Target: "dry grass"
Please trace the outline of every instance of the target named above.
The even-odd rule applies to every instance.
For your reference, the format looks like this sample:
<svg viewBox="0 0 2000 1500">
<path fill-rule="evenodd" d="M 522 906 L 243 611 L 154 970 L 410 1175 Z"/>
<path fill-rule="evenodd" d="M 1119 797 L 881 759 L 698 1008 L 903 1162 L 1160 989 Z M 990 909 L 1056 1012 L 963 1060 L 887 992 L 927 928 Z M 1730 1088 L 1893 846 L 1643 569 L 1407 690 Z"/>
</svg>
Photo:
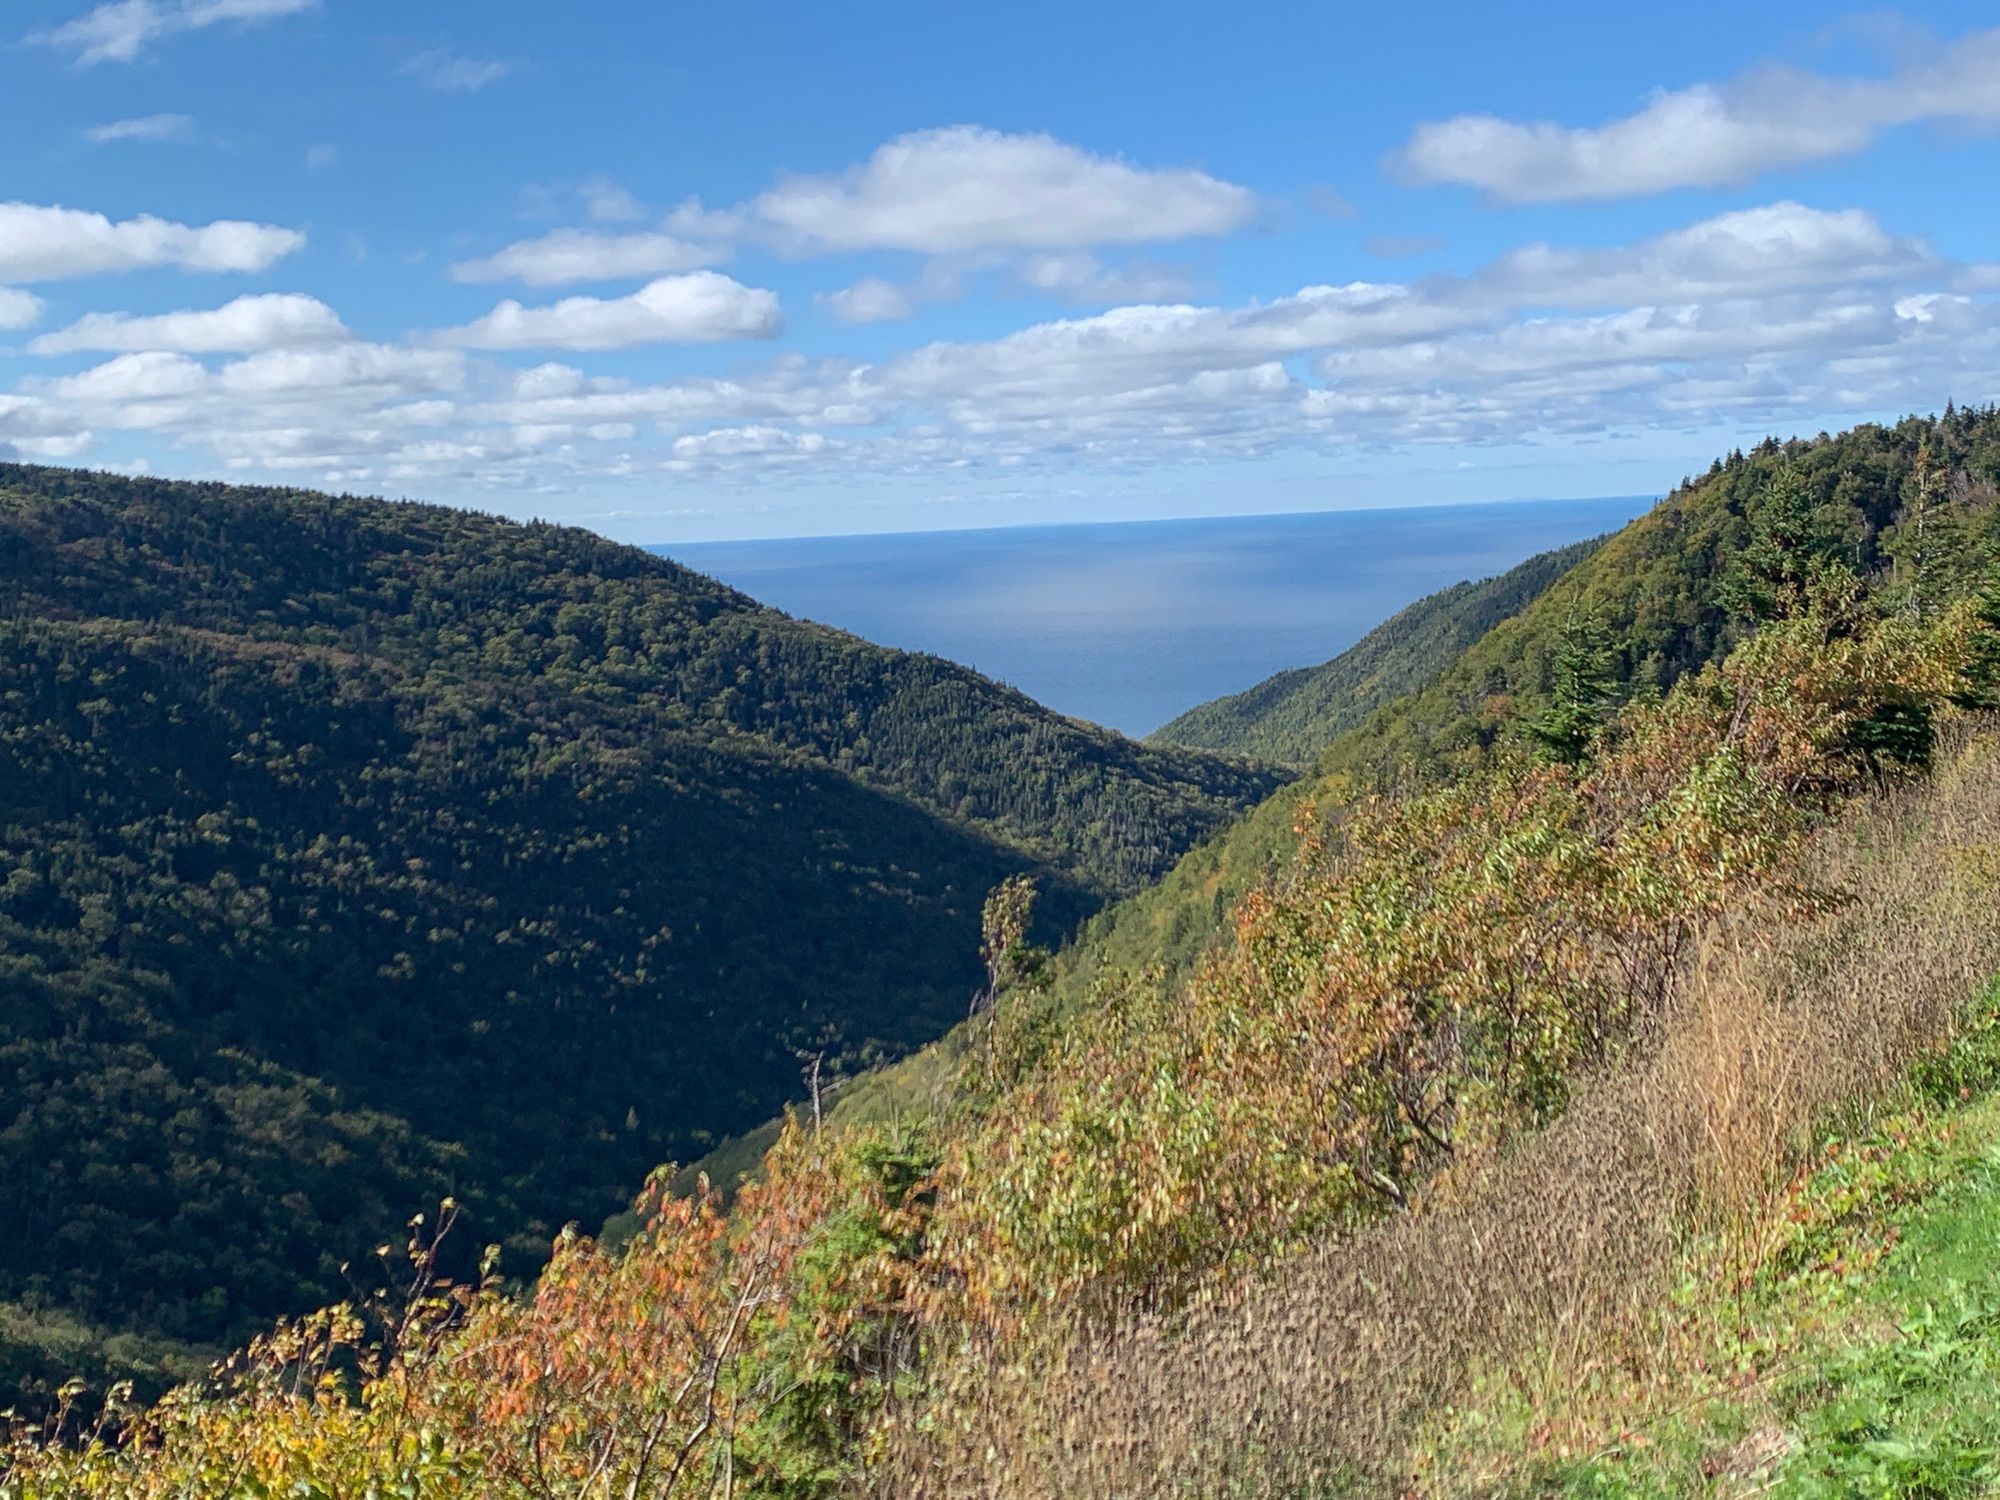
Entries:
<svg viewBox="0 0 2000 1500">
<path fill-rule="evenodd" d="M 1583 1425 L 1587 1391 L 1616 1381 L 1643 1407 L 1652 1377 L 1700 1342 L 1668 1305 L 1694 1254 L 1716 1279 L 1705 1317 L 1718 1319 L 1773 1243 L 1784 1196 L 1828 1120 L 1862 1111 L 1916 1060 L 1948 1043 L 1967 1005 L 2000 970 L 2000 742 L 1988 726 L 1945 747 L 1929 782 L 1870 799 L 1815 843 L 1809 877 L 1845 899 L 1810 921 L 1751 911 L 1709 932 L 1678 976 L 1657 1035 L 1640 1040 L 1624 1065 L 1586 1086 L 1560 1120 L 1502 1161 L 1461 1177 L 1418 1210 L 1219 1289 L 1170 1321 L 1052 1329 L 1035 1348 L 1012 1347 L 976 1369 L 976 1397 L 951 1403 L 922 1434 L 907 1434 L 877 1469 L 875 1494 L 903 1496 L 1115 1497 L 1477 1492 L 1498 1474 L 1424 1475 L 1413 1466 L 1427 1422 L 1473 1396 L 1547 1414 L 1546 1441 L 1567 1421 Z"/>
</svg>

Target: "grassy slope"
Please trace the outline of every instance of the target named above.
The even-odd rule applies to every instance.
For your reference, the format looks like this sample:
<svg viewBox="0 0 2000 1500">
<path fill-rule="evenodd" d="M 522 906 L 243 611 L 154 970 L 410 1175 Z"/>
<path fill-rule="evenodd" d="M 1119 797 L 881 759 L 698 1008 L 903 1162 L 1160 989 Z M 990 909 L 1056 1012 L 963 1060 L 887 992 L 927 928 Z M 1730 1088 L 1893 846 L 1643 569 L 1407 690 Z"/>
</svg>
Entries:
<svg viewBox="0 0 2000 1500">
<path fill-rule="evenodd" d="M 1923 1069 L 1876 1123 L 1827 1140 L 1820 1169 L 1796 1189 L 1790 1228 L 1709 1348 L 1664 1377 L 1675 1393 L 1648 1392 L 1652 1406 L 1669 1405 L 1667 1419 L 1621 1427 L 1615 1402 L 1600 1414 L 1611 1437 L 1585 1458 L 1538 1450 L 1541 1433 L 1518 1430 L 1505 1412 L 1460 1412 L 1454 1437 L 1511 1449 L 1526 1459 L 1510 1493 L 1583 1497 L 1765 1494 L 1783 1497 L 1984 1495 L 2000 1487 L 2000 1163 L 2000 991 L 1994 992 L 1974 1026 L 1940 1065 Z M 1691 1306 L 1717 1301 L 1712 1280 L 1693 1276 L 1681 1294 Z M 1448 1477 L 1453 1463 L 1448 1441 L 1439 1466 Z"/>
<path fill-rule="evenodd" d="M 1429 685 L 1463 651 L 1496 625 L 1519 612 L 1602 543 L 1595 538 L 1539 555 L 1494 578 L 1460 583 L 1415 602 L 1375 628 L 1353 646 L 1324 664 L 1281 672 L 1247 690 L 1194 707 L 1149 736 L 1148 742 L 1240 754 L 1279 764 L 1311 766 L 1330 741 L 1402 695 Z"/>
</svg>

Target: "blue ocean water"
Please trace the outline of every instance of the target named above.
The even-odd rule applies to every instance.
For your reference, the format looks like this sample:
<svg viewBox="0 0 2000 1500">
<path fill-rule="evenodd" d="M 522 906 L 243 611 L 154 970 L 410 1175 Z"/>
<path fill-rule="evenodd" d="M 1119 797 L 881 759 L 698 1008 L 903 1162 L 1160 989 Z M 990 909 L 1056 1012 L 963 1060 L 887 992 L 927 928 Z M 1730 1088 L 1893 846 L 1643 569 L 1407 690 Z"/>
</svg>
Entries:
<svg viewBox="0 0 2000 1500">
<path fill-rule="evenodd" d="M 1652 504 L 1647 496 L 1575 501 L 1524 501 L 1414 508 L 659 546 L 654 549 L 788 613 L 838 627 L 885 645 L 936 653 L 1006 682 L 1064 713 L 1142 736 L 1193 705 L 1247 687 L 1278 670 L 1326 661 L 1409 602 L 1462 580 L 1490 577 L 1541 551 L 1617 528 Z"/>
</svg>

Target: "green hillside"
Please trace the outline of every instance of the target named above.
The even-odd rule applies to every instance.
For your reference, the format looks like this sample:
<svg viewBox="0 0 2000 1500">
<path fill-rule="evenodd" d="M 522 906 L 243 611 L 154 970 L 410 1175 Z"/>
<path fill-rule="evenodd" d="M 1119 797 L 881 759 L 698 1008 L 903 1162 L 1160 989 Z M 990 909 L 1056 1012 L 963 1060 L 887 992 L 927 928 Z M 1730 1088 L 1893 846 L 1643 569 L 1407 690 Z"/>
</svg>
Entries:
<svg viewBox="0 0 2000 1500">
<path fill-rule="evenodd" d="M 93 1440 L 87 1402 L 15 1431 L 0 1491 L 165 1500 L 221 1485 L 302 1494 L 836 1496 L 1614 1493 L 1689 1400 L 1735 1392 L 1715 1419 L 1757 1437 L 1764 1399 L 1750 1388 L 1794 1350 L 1824 1349 L 1823 1374 L 1778 1403 L 1784 1427 L 1739 1456 L 1738 1437 L 1688 1426 L 1682 1478 L 1764 1477 L 1798 1454 L 1800 1489 L 1898 1466 L 1950 1478 L 1922 1493 L 1974 1493 L 1991 1466 L 1989 1306 L 1957 1298 L 1992 1215 L 1919 1232 L 1911 1245 L 1949 1248 L 1940 1275 L 1912 1278 L 1880 1311 L 1954 1294 L 1902 1348 L 1868 1339 L 1874 1308 L 1823 1343 L 1792 1338 L 1785 1290 L 1806 1269 L 1805 1316 L 1834 1307 L 1821 1293 L 1858 1266 L 1904 1270 L 1870 1195 L 1898 1170 L 1872 1126 L 1904 1082 L 1967 1103 L 1992 1083 L 1978 1002 L 2000 968 L 2000 411 L 1912 422 L 1730 456 L 1484 636 L 1434 682 L 1337 739 L 1301 794 L 1272 800 L 1059 955 L 1032 937 L 1024 882 L 1009 881 L 985 904 L 977 1013 L 941 1042 L 844 1094 L 828 1125 L 801 1111 L 773 1139 L 760 1173 L 724 1202 L 652 1179 L 610 1244 L 566 1236 L 533 1286 L 435 1281 L 429 1235 L 388 1258 L 416 1291 L 282 1328 L 209 1384 L 145 1411 L 116 1407 L 106 1440 Z M 84 722 L 158 691 L 103 664 L 57 674 Z M 92 1033 L 162 1014 L 172 992 L 134 989 Z M 529 1052 L 567 1071 L 563 1027 L 517 1022 Z M 563 1014 L 624 1041 L 639 1034 L 607 1007 Z M 129 886 L 193 879 L 127 852 Z M 78 904 L 77 951 L 121 941 Z M 448 984 L 405 997 L 399 1016 L 443 1006 Z M 1856 1403 L 1891 1403 L 1875 1430 L 1856 1428 Z M 310 944 L 323 905 L 287 923 Z M 172 740 L 172 713 L 133 728 Z"/>
<path fill-rule="evenodd" d="M 1182 965 L 1215 934 L 1222 913 L 1290 854 L 1297 808 L 1309 802 L 1326 814 L 1369 792 L 1437 781 L 1520 738 L 1520 727 L 1547 707 L 1556 657 L 1571 624 L 1586 619 L 1601 629 L 1611 648 L 1604 669 L 1616 699 L 1650 696 L 1725 653 L 1744 634 L 1745 621 L 1729 607 L 1730 561 L 1754 540 L 1764 493 L 1781 467 L 1792 464 L 1804 484 L 1809 551 L 1820 560 L 1840 563 L 1905 607 L 1921 587 L 1941 596 L 1986 565 L 2000 490 L 2000 415 L 1967 409 L 1950 412 L 1940 423 L 1917 418 L 1733 454 L 1675 489 L 1649 512 L 1599 542 L 1518 610 L 1504 617 L 1419 685 L 1331 737 L 1307 777 L 1285 787 L 1229 830 L 1190 851 L 1161 882 L 1096 917 L 1078 967 Z M 1942 487 L 1923 523 L 1908 514 L 1920 455 L 1931 444 Z M 1443 614 L 1425 614 L 1426 624 L 1442 633 L 1458 633 Z M 1461 595 L 1459 608 L 1479 609 L 1477 592 Z"/>
<path fill-rule="evenodd" d="M 1280 672 L 1249 689 L 1194 707 L 1156 731 L 1147 742 L 1239 754 L 1279 764 L 1310 766 L 1330 740 L 1390 702 L 1431 682 L 1465 649 L 1500 622 L 1518 613 L 1599 546 L 1601 539 L 1583 541 L 1533 557 L 1495 578 L 1457 584 L 1409 605 L 1327 663 Z"/>
<path fill-rule="evenodd" d="M 798 1093 L 802 1052 L 846 1066 L 907 1051 L 960 1018 L 977 983 L 979 902 L 1007 874 L 1032 871 L 1052 894 L 1049 936 L 1144 881 L 1278 783 L 1273 773 L 1193 753 L 1143 747 L 1055 714 L 968 671 L 789 619 L 669 562 L 582 532 L 415 505 L 0 466 L 0 1222 L 0 1374 L 26 1385 L 64 1370 L 173 1369 L 177 1349 L 217 1345 L 326 1298 L 415 1210 L 451 1192 L 466 1204 L 465 1242 L 507 1240 L 512 1270 L 529 1271 L 561 1224 L 617 1209 L 651 1168 L 765 1117 Z"/>
<path fill-rule="evenodd" d="M 1096 1004 L 1103 991 L 1133 984 L 1168 986 L 1228 934 L 1228 914 L 1247 894 L 1286 871 L 1295 856 L 1304 809 L 1325 822 L 1370 793 L 1434 785 L 1524 742 L 1523 727 L 1546 709 L 1557 655 L 1578 621 L 1594 623 L 1610 643 L 1604 666 L 1611 702 L 1652 697 L 1742 640 L 1753 622 L 1730 606 L 1737 559 L 1759 536 L 1772 479 L 1788 467 L 1803 485 L 1800 548 L 1813 562 L 1850 568 L 1868 591 L 1902 609 L 1962 587 L 1992 560 L 2000 514 L 2000 412 L 1967 408 L 1922 418 L 1731 453 L 1610 537 L 1582 545 L 1586 554 L 1417 686 L 1332 737 L 1308 775 L 1284 786 L 1225 830 L 1191 849 L 1155 884 L 1097 914 L 1057 959 L 1041 1005 L 1060 1018 Z M 867 1120 L 927 1104 L 956 1044 L 947 1040 L 857 1085 L 844 1109 L 848 1118 Z M 1492 596 L 1463 586 L 1406 610 L 1439 638 L 1471 633 L 1453 614 L 1487 608 Z M 1385 629 L 1315 672 L 1330 680 L 1367 680 L 1355 654 L 1367 649 L 1376 662 L 1410 661 Z M 775 1134 L 770 1127 L 710 1162 L 716 1181 L 729 1182 Z M 1917 493 L 1925 453 L 1937 490 Z M 1539 558 L 1515 572 L 1532 578 Z"/>
</svg>

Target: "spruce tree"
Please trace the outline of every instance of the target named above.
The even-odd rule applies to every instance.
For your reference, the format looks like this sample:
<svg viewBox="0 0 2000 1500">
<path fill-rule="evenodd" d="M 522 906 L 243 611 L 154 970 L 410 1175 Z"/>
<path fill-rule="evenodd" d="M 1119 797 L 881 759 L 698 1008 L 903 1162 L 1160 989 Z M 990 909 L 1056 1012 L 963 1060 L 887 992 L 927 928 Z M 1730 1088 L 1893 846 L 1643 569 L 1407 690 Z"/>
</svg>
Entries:
<svg viewBox="0 0 2000 1500">
<path fill-rule="evenodd" d="M 1572 611 L 1563 628 L 1552 659 L 1550 707 L 1523 727 L 1549 758 L 1573 765 L 1581 764 L 1589 755 L 1599 730 L 1608 713 L 1614 696 L 1613 645 L 1602 624 L 1593 616 Z"/>
</svg>

